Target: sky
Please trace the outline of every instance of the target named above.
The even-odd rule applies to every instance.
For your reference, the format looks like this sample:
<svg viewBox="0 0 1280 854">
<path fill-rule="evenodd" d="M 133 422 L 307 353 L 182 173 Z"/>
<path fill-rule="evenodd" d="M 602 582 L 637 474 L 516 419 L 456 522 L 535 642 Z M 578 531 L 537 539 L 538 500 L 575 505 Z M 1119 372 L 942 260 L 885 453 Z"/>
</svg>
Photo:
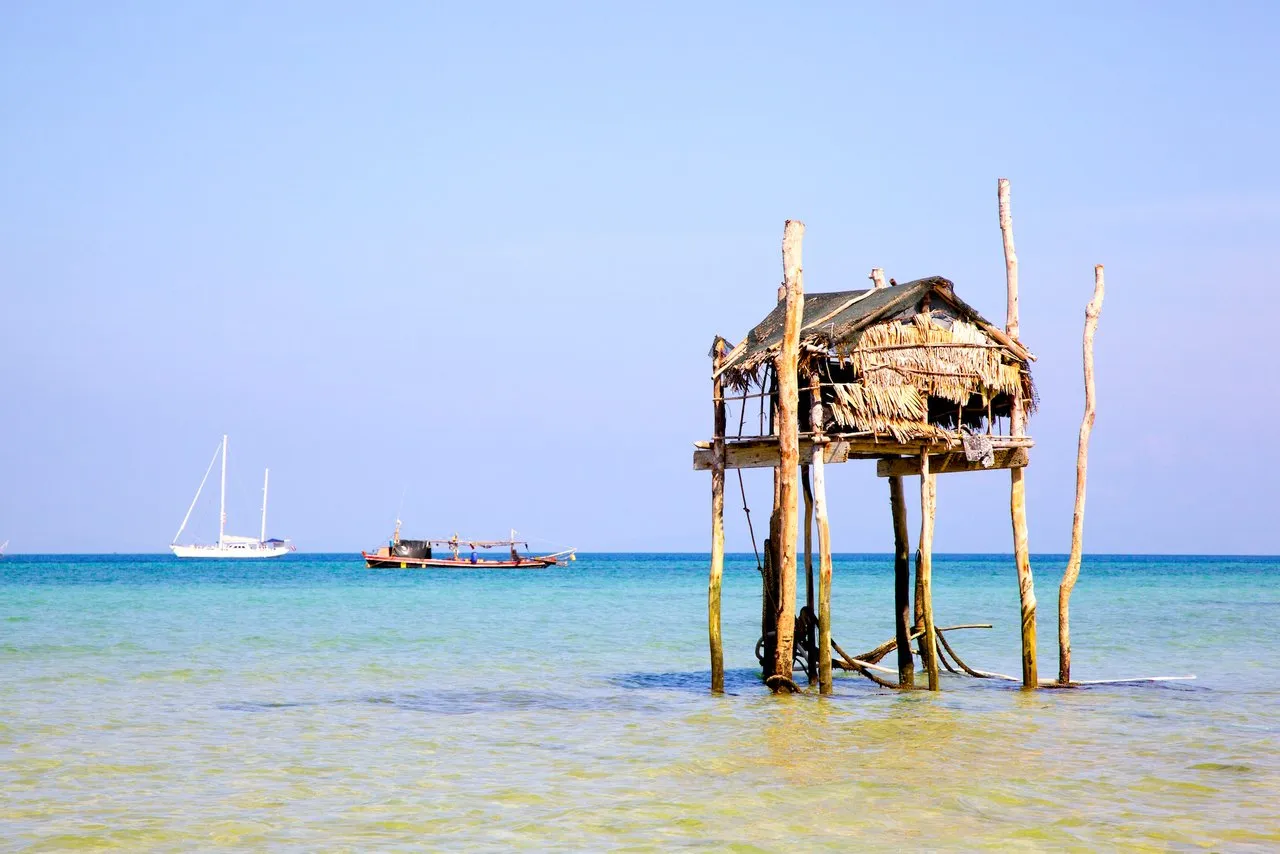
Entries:
<svg viewBox="0 0 1280 854">
<path fill-rule="evenodd" d="M 1280 8 L 1265 3 L 564 4 L 54 2 L 0 4 L 0 536 L 13 552 L 155 552 L 167 548 L 222 433 L 229 433 L 228 530 L 256 534 L 263 467 L 271 466 L 270 535 L 293 538 L 301 551 L 352 551 L 385 541 L 399 512 L 406 536 L 500 536 L 513 527 L 537 546 L 626 551 L 705 551 L 709 546 L 710 477 L 692 470 L 692 444 L 712 431 L 708 350 L 716 333 L 736 341 L 774 305 L 784 220 L 803 219 L 807 291 L 861 288 L 874 265 L 900 281 L 940 274 L 992 321 L 1004 322 L 1005 280 L 996 206 L 996 179 L 1009 177 L 1021 278 L 1021 328 L 1041 397 L 1027 482 L 1032 551 L 1068 549 L 1082 393 L 1080 339 L 1095 264 L 1105 264 L 1108 289 L 1096 343 L 1098 416 L 1091 449 L 1085 551 L 1112 553 L 1278 553 L 1268 436 L 1280 415 L 1273 372 L 1280 346 L 1266 311 L 1279 272 Z M 1007 474 L 938 478 L 937 552 L 1011 552 Z M 827 478 L 834 550 L 882 552 L 893 548 L 886 484 L 868 462 L 833 467 Z M 210 479 L 187 534 L 206 542 L 217 537 L 216 480 Z M 768 518 L 768 472 L 748 471 L 744 484 L 757 519 Z M 729 549 L 751 549 L 735 495 L 726 518 Z"/>
</svg>

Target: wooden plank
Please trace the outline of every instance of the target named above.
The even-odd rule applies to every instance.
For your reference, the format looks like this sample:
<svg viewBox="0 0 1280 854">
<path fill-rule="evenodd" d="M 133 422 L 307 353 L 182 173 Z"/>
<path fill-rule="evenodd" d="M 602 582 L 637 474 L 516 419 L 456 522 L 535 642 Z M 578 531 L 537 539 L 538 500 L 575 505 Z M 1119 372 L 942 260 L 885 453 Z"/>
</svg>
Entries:
<svg viewBox="0 0 1280 854">
<path fill-rule="evenodd" d="M 935 474 L 996 470 L 1024 467 L 1029 464 L 1029 454 L 1025 448 L 995 450 L 993 464 L 989 467 L 983 467 L 981 462 L 969 462 L 962 453 L 930 454 L 930 471 Z M 898 459 L 880 459 L 877 464 L 877 476 L 882 478 L 893 477 L 902 477 L 918 474 L 920 468 L 918 459 L 902 458 Z"/>
<path fill-rule="evenodd" d="M 763 445 L 728 446 L 725 465 L 726 469 L 763 468 L 771 468 L 780 465 L 780 456 L 777 444 Z M 836 441 L 824 446 L 823 459 L 825 463 L 829 464 L 846 462 L 849 458 L 849 443 Z M 697 449 L 693 456 L 693 470 L 710 470 L 712 466 L 712 450 Z M 813 461 L 813 444 L 808 440 L 801 440 L 799 451 L 799 461 L 801 465 L 810 465 Z"/>
<path fill-rule="evenodd" d="M 842 463 L 852 459 L 881 459 L 910 455 L 918 458 L 920 446 L 886 442 L 877 442 L 861 438 L 830 438 L 824 452 L 824 463 L 829 464 Z M 726 469 L 777 467 L 781 463 L 776 439 L 769 438 L 728 442 L 726 450 Z M 991 437 L 997 453 L 1014 448 L 1029 448 L 1034 446 L 1034 440 L 1029 437 Z M 711 469 L 712 455 L 710 448 L 700 448 L 695 445 L 693 468 L 700 471 Z M 931 455 L 962 453 L 959 442 L 951 443 L 936 443 L 931 446 Z M 803 437 L 799 444 L 799 463 L 812 464 L 812 441 Z M 918 474 L 918 467 L 910 473 Z"/>
</svg>

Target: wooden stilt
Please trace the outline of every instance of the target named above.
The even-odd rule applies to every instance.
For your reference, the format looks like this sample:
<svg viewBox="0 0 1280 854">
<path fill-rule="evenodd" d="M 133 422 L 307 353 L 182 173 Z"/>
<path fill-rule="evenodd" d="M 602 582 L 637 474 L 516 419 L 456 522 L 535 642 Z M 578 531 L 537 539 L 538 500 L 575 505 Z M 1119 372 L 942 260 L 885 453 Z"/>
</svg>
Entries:
<svg viewBox="0 0 1280 854">
<path fill-rule="evenodd" d="M 776 598 L 776 589 L 775 554 L 772 538 L 766 538 L 763 545 L 762 588 L 761 660 L 762 664 L 762 677 L 767 681 L 774 673 L 774 668 L 776 645 L 776 617 L 777 613 Z"/>
<path fill-rule="evenodd" d="M 724 356 L 725 341 L 718 337 L 713 344 L 714 366 L 713 394 L 714 416 L 712 479 L 712 538 L 708 593 L 708 620 L 711 667 L 711 690 L 718 693 L 724 692 L 724 671 L 721 629 L 721 592 L 724 557 L 724 498 L 726 410 L 723 394 L 723 384 L 718 372 Z"/>
<path fill-rule="evenodd" d="M 1025 501 L 1025 468 L 1011 468 L 1011 512 L 1015 561 L 1019 586 L 1021 618 L 1022 670 L 1024 688 L 1033 689 L 1038 688 L 1038 673 L 1036 655 L 1036 600 L 1029 556 Z M 998 184 L 999 218 L 1003 241 L 1005 259 L 1008 297 L 1006 331 L 1009 337 L 1016 342 L 1019 337 L 1018 294 L 1018 270 L 1012 230 L 1008 179 L 1000 178 Z M 1026 405 L 1020 388 L 1011 401 L 1010 436 L 1025 436 Z"/>
<path fill-rule="evenodd" d="M 889 477 L 890 494 L 895 544 L 895 627 L 899 682 L 904 685 L 912 685 L 914 681 L 914 663 L 910 645 L 910 636 L 912 627 L 910 566 L 907 517 L 901 476 Z"/>
<path fill-rule="evenodd" d="M 776 656 L 779 576 L 778 571 L 779 565 L 777 547 L 780 524 L 779 489 L 779 471 L 775 468 L 773 472 L 773 503 L 769 521 L 769 534 L 764 543 L 764 559 L 762 571 L 763 587 L 762 610 L 762 631 L 763 645 L 762 676 L 766 681 L 775 674 L 774 668 Z"/>
<path fill-rule="evenodd" d="M 814 510 L 814 503 L 810 472 L 810 466 L 805 465 L 801 467 L 801 482 L 803 490 L 804 504 L 804 525 L 803 529 L 804 543 L 804 560 L 806 576 L 806 604 L 812 612 L 815 603 L 814 594 L 814 575 L 812 555 L 812 533 Z"/>
<path fill-rule="evenodd" d="M 830 607 L 832 575 L 832 566 L 829 523 L 825 491 L 825 438 L 823 434 L 823 415 L 818 374 L 812 373 L 809 379 L 812 403 L 811 422 L 815 445 L 812 464 L 813 482 L 813 507 L 817 522 L 819 554 L 819 599 L 817 619 L 818 627 L 818 678 L 820 694 L 832 694 L 831 626 Z"/>
<path fill-rule="evenodd" d="M 774 676 L 784 676 L 790 683 L 794 654 L 796 575 L 797 484 L 799 457 L 798 393 L 799 341 L 804 302 L 802 278 L 801 249 L 804 227 L 800 221 L 788 220 L 784 228 L 783 249 L 784 281 L 786 288 L 782 345 L 776 359 L 778 398 L 778 431 L 780 451 L 778 502 L 780 515 L 777 543 L 778 577 L 777 647 L 775 657 Z"/>
<path fill-rule="evenodd" d="M 1093 295 L 1086 308 L 1083 341 L 1083 357 L 1085 396 L 1085 408 L 1079 433 L 1077 467 L 1077 477 L 1070 557 L 1059 590 L 1058 615 L 1059 669 L 1058 681 L 1062 684 L 1070 683 L 1071 654 L 1069 622 L 1069 599 L 1079 574 L 1082 557 L 1082 543 L 1085 506 L 1088 447 L 1096 413 L 1093 353 L 1093 343 L 1105 290 L 1103 265 L 1096 265 L 1095 270 L 1095 287 Z"/>
<path fill-rule="evenodd" d="M 922 595 L 924 630 L 923 647 L 929 690 L 935 691 L 940 690 L 936 634 L 931 596 L 931 565 L 934 518 L 936 506 L 936 480 L 929 470 L 929 456 L 926 449 L 922 449 L 920 460 L 921 482 L 921 531 L 919 541 L 919 562 L 918 566 Z"/>
<path fill-rule="evenodd" d="M 812 534 L 814 507 L 813 492 L 809 465 L 801 466 L 801 478 L 804 500 L 804 529 L 805 598 L 808 614 L 812 617 L 816 616 L 815 605 L 815 584 L 812 554 Z M 818 663 L 814 654 L 817 648 L 813 630 L 810 630 L 804 639 L 807 655 L 808 668 L 807 673 L 810 683 L 817 681 Z"/>
</svg>

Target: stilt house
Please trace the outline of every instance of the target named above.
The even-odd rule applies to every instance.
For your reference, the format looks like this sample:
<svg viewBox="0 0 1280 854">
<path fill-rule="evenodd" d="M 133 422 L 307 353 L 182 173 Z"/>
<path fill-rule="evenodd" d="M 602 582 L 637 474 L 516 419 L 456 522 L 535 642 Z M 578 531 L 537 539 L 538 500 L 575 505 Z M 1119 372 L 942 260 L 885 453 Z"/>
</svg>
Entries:
<svg viewBox="0 0 1280 854">
<path fill-rule="evenodd" d="M 939 276 L 886 285 L 881 270 L 872 270 L 872 288 L 805 295 L 800 261 L 801 223 L 790 221 L 783 238 L 784 282 L 771 312 L 735 346 L 718 337 L 713 345 L 713 440 L 695 443 L 694 468 L 713 472 L 713 532 L 709 611 L 713 691 L 724 688 L 719 609 L 723 543 L 723 490 L 726 470 L 774 467 L 774 504 L 764 548 L 761 640 L 757 652 L 773 690 L 794 689 L 793 669 L 805 671 L 824 693 L 831 690 L 832 645 L 829 611 L 831 574 L 824 467 L 852 459 L 877 459 L 877 475 L 888 479 L 895 535 L 895 638 L 886 647 L 898 650 L 897 683 L 875 676 L 875 661 L 840 654 L 837 664 L 894 687 L 914 687 L 913 639 L 933 690 L 938 686 L 939 634 L 932 620 L 931 565 L 935 475 L 1006 468 L 1011 471 L 1011 505 L 1023 618 L 1023 682 L 1035 687 L 1035 609 L 1026 544 L 1022 478 L 1032 440 L 1025 435 L 1025 420 L 1037 402 L 1029 368 L 1034 357 L 1017 339 L 1016 264 L 1009 236 L 1005 259 L 1013 258 L 1008 327 L 999 329 L 957 296 L 953 282 Z M 922 519 L 915 583 L 911 583 L 902 477 L 920 475 Z M 799 492 L 803 484 L 806 603 L 795 613 Z M 810 533 L 815 515 L 818 529 L 819 577 L 814 579 Z"/>
</svg>

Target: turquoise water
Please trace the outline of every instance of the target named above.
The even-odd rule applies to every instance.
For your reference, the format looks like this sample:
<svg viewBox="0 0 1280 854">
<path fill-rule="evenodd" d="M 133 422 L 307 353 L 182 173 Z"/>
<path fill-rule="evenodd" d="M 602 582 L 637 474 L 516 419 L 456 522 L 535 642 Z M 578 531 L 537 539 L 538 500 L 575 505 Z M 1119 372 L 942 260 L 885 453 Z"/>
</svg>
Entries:
<svg viewBox="0 0 1280 854">
<path fill-rule="evenodd" d="M 725 577 L 724 632 L 730 696 L 708 695 L 705 555 L 585 555 L 568 567 L 542 571 L 371 571 L 350 556 L 293 555 L 270 563 L 193 563 L 160 556 L 9 557 L 0 562 L 0 842 L 5 850 L 122 849 L 642 849 L 691 847 L 738 850 L 943 848 L 1271 849 L 1280 844 L 1280 558 L 1088 557 L 1073 600 L 1073 673 L 1079 680 L 1195 673 L 1197 681 L 1027 693 L 993 681 L 944 676 L 941 694 L 889 692 L 855 676 L 838 676 L 835 697 L 773 697 L 758 682 L 753 652 L 759 621 L 759 579 L 753 557 L 731 556 Z M 1018 597 L 1010 557 L 937 557 L 934 596 L 939 624 L 993 622 L 994 630 L 956 633 L 957 650 L 973 667 L 1018 673 Z M 892 635 L 892 568 L 888 556 L 836 556 L 833 587 L 833 636 L 851 654 Z M 1056 675 L 1056 589 L 1062 558 L 1035 559 L 1040 601 L 1040 675 Z"/>
</svg>

